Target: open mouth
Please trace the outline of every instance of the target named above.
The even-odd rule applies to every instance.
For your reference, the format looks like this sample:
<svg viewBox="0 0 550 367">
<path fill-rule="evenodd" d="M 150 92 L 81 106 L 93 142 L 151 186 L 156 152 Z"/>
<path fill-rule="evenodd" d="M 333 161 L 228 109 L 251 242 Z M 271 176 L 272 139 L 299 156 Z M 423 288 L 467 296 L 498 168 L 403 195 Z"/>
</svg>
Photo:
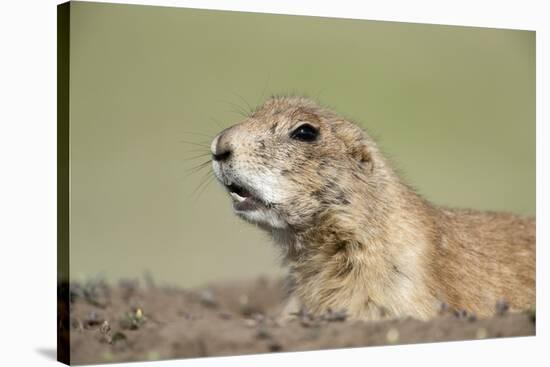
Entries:
<svg viewBox="0 0 550 367">
<path fill-rule="evenodd" d="M 250 211 L 259 209 L 266 206 L 260 199 L 254 197 L 246 188 L 232 183 L 228 184 L 230 185 L 225 185 L 230 195 L 234 201 L 233 207 L 237 211 Z"/>
</svg>

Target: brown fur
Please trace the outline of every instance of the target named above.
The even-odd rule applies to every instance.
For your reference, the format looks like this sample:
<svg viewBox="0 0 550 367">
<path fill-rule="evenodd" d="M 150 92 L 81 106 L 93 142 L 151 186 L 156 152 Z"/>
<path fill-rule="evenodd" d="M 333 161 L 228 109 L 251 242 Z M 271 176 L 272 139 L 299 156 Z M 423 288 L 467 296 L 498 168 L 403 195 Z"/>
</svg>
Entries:
<svg viewBox="0 0 550 367">
<path fill-rule="evenodd" d="M 270 232 L 283 251 L 284 262 L 289 266 L 294 307 L 303 307 L 315 314 L 344 309 L 353 317 L 368 319 L 408 316 L 424 319 L 433 316 L 441 303 L 482 316 L 492 315 L 496 302 L 505 301 L 514 309 L 522 309 L 535 305 L 535 220 L 510 214 L 441 208 L 430 204 L 400 180 L 368 135 L 354 124 L 308 99 L 299 97 L 273 97 L 243 122 L 222 132 L 213 145 L 213 153 L 231 149 L 231 160 L 219 165 L 223 173 L 238 181 L 265 201 L 270 221 L 245 218 Z M 290 132 L 304 121 L 319 128 L 319 139 L 314 142 L 299 142 L 289 138 Z"/>
</svg>

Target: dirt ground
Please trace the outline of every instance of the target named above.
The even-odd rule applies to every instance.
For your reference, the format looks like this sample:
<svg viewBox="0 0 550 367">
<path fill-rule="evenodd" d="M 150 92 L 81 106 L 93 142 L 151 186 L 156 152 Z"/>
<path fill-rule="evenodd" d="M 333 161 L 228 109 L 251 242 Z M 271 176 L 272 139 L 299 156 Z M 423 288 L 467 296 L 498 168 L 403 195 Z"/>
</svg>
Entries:
<svg viewBox="0 0 550 367">
<path fill-rule="evenodd" d="M 280 310 L 284 293 L 281 281 L 260 278 L 255 281 L 214 285 L 202 289 L 190 290 L 154 285 L 152 281 L 144 286 L 133 280 L 125 280 L 113 287 L 100 280 L 70 285 L 70 358 L 72 364 L 84 364 L 248 354 L 342 348 L 395 344 L 402 344 L 535 335 L 535 312 L 508 313 L 504 304 L 499 306 L 498 315 L 490 319 L 478 319 L 473 315 L 442 309 L 438 317 L 428 322 L 417 321 L 411 318 L 373 322 L 348 321 L 343 312 L 331 312 L 317 319 L 303 313 L 282 326 L 274 318 Z"/>
</svg>

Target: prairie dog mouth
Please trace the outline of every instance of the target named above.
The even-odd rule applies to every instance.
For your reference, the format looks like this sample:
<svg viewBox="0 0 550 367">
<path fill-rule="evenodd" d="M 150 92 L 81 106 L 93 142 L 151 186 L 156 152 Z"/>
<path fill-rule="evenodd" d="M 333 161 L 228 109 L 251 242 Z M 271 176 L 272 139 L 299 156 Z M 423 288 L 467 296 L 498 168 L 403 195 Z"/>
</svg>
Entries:
<svg viewBox="0 0 550 367">
<path fill-rule="evenodd" d="M 251 192 L 242 186 L 238 185 L 234 183 L 228 183 L 230 184 L 225 184 L 225 186 L 233 200 L 233 206 L 235 210 L 241 212 L 257 210 L 262 208 L 266 208 L 267 206 L 264 202 L 257 197 L 253 196 Z"/>
</svg>

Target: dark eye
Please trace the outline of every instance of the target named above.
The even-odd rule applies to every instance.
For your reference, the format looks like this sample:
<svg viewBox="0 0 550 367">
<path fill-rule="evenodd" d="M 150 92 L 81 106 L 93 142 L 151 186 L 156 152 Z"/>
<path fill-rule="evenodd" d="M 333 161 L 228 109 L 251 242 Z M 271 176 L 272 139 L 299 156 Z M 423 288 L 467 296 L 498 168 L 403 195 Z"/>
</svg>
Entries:
<svg viewBox="0 0 550 367">
<path fill-rule="evenodd" d="M 297 128 L 292 132 L 290 138 L 306 142 L 310 142 L 316 140 L 316 139 L 318 135 L 318 130 L 314 127 L 308 124 L 303 124 Z"/>
</svg>

